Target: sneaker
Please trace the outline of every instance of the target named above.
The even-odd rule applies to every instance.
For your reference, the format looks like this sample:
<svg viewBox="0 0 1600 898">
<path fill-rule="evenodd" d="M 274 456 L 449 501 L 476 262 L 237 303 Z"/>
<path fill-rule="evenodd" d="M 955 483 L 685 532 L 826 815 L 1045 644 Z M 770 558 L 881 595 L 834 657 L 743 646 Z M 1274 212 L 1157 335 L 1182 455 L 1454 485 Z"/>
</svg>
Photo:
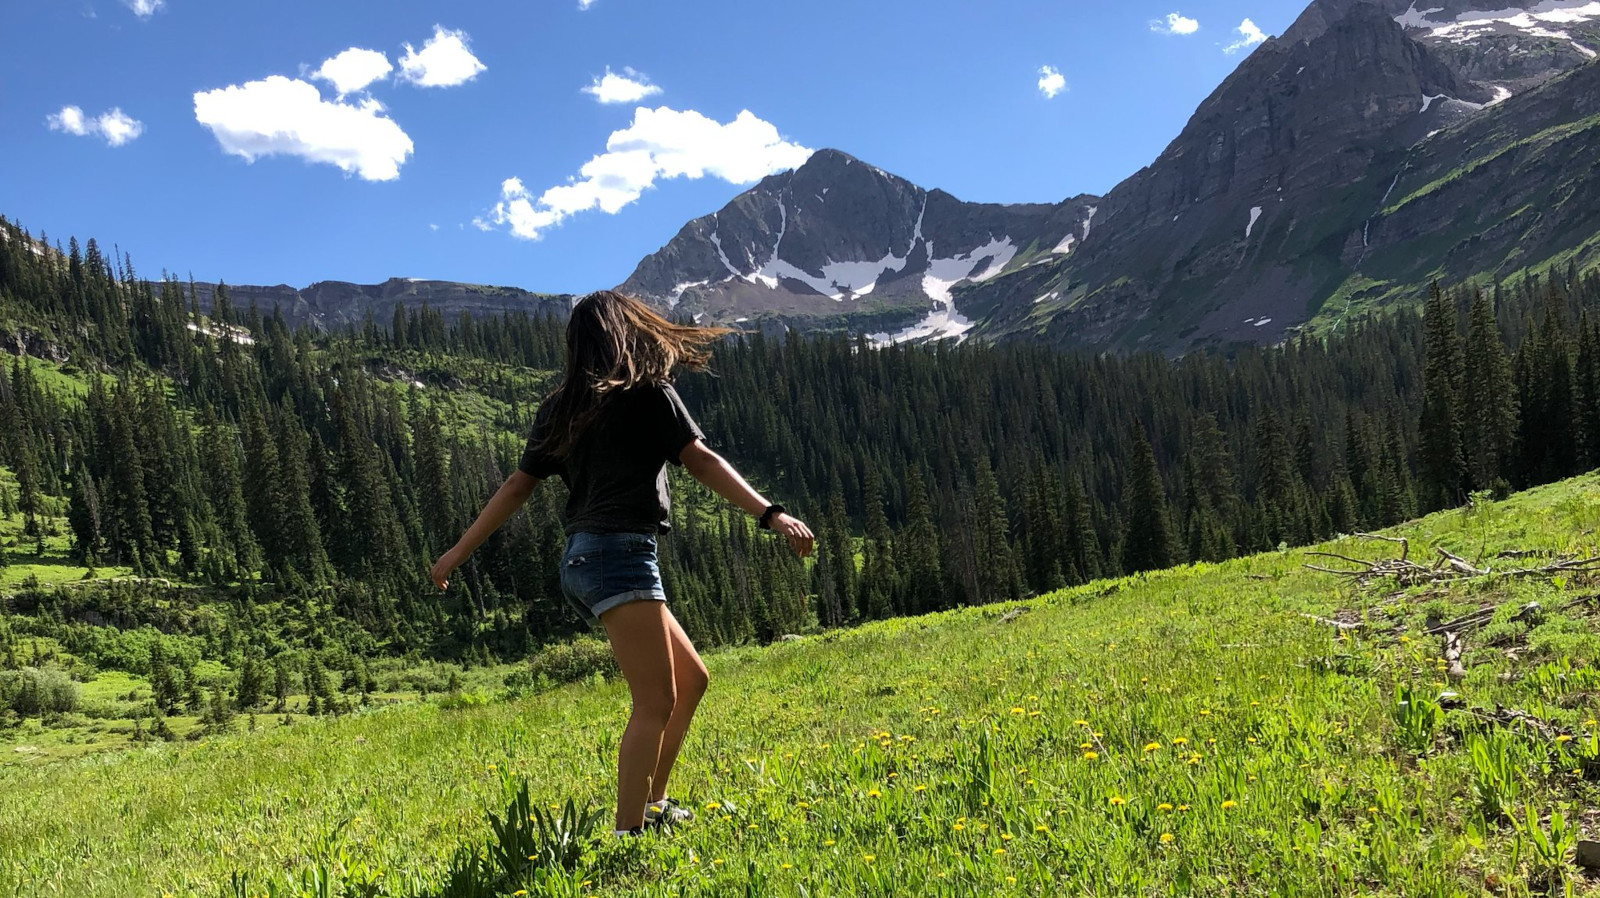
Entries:
<svg viewBox="0 0 1600 898">
<path fill-rule="evenodd" d="M 643 827 L 636 826 L 626 830 L 613 830 L 613 837 L 624 839 L 643 835 Z"/>
<path fill-rule="evenodd" d="M 647 805 L 645 811 L 645 826 L 650 827 L 665 827 L 688 822 L 694 819 L 693 812 L 682 806 L 674 799 L 667 797 L 658 802 L 654 802 Z"/>
</svg>

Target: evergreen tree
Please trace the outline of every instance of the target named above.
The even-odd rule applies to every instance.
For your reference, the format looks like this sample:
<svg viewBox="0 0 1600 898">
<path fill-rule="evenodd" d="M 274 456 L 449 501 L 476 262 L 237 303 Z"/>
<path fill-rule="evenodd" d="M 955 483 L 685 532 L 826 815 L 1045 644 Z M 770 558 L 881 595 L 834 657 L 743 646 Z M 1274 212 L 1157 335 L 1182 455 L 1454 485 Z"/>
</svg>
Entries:
<svg viewBox="0 0 1600 898">
<path fill-rule="evenodd" d="M 1130 573 L 1169 567 L 1175 563 L 1174 541 L 1168 514 L 1167 498 L 1152 446 L 1142 425 L 1136 424 L 1133 431 L 1132 465 L 1124 490 L 1124 516 L 1127 522 L 1122 541 L 1122 568 Z"/>
<path fill-rule="evenodd" d="M 946 607 L 944 579 L 939 548 L 939 535 L 934 525 L 926 487 L 921 473 L 914 468 L 908 468 L 906 474 L 906 520 L 895 545 L 897 562 L 903 574 L 903 598 L 898 604 L 907 613 L 917 613 Z"/>
<path fill-rule="evenodd" d="M 105 549 L 105 539 L 100 497 L 92 475 L 86 463 L 80 458 L 76 468 L 69 508 L 69 522 L 73 532 L 75 550 L 82 563 L 90 567 L 95 566 Z"/>
<path fill-rule="evenodd" d="M 1515 442 L 1518 416 L 1512 370 L 1489 299 L 1481 293 L 1475 297 L 1470 309 L 1461 402 L 1462 441 L 1470 485 L 1474 490 L 1507 488 L 1511 466 L 1515 461 Z"/>
<path fill-rule="evenodd" d="M 1431 286 L 1425 312 L 1424 371 L 1419 453 L 1423 508 L 1428 511 L 1457 505 L 1463 500 L 1467 469 L 1463 451 L 1461 404 L 1462 361 L 1454 302 L 1447 300 L 1436 282 Z"/>
</svg>

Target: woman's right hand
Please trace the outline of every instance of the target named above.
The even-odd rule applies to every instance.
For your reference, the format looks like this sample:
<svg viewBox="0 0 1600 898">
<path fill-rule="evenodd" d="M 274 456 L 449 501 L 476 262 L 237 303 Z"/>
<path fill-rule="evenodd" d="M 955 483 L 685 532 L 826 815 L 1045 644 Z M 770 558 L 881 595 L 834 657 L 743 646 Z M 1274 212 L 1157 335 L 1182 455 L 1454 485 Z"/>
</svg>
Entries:
<svg viewBox="0 0 1600 898">
<path fill-rule="evenodd" d="M 448 588 L 450 575 L 459 567 L 461 562 L 456 558 L 455 550 L 451 549 L 442 555 L 433 566 L 430 573 L 430 578 L 437 588 L 443 591 Z"/>
</svg>

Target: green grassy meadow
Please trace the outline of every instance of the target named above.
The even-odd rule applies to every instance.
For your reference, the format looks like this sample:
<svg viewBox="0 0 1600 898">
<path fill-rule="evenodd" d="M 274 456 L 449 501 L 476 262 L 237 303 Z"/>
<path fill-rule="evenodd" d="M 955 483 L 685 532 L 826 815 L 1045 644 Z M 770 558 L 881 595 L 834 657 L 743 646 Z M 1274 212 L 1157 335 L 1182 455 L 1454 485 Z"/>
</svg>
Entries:
<svg viewBox="0 0 1600 898">
<path fill-rule="evenodd" d="M 600 679 L 517 698 L 480 691 L 194 741 L 0 768 L 0 895 L 1319 895 L 1531 895 L 1597 892 L 1570 859 L 1576 840 L 1599 829 L 1600 647 L 1595 576 L 1483 577 L 1451 583 L 1357 585 L 1303 564 L 1349 565 L 1296 550 L 1088 585 L 1016 604 L 953 611 L 712 654 L 712 683 L 671 790 L 700 814 L 696 822 L 631 841 L 581 840 L 557 862 L 522 864 L 517 877 L 475 886 L 448 873 L 515 841 L 490 825 L 524 783 L 535 809 L 572 799 L 608 808 L 615 748 L 628 706 L 624 684 Z M 1600 477 L 1589 476 L 1400 527 L 1414 561 L 1431 559 L 1436 546 L 1502 570 L 1549 563 L 1548 553 L 1588 557 L 1600 542 Z M 1481 626 L 1464 630 L 1463 677 L 1447 673 L 1442 641 L 1426 624 L 1489 608 Z M 1369 560 L 1396 556 L 1391 543 L 1346 538 L 1322 549 Z M 105 683 L 111 696 L 139 684 Z"/>
</svg>

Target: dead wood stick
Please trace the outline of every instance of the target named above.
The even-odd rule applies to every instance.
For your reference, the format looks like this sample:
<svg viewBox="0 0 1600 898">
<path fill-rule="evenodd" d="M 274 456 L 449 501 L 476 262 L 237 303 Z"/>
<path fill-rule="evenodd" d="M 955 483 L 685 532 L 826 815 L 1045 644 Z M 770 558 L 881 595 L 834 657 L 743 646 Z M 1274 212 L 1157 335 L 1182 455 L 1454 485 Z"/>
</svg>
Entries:
<svg viewBox="0 0 1600 898">
<path fill-rule="evenodd" d="M 1407 539 L 1402 537 L 1392 537 L 1368 533 L 1356 533 L 1356 537 L 1364 539 L 1397 543 L 1402 547 L 1401 555 L 1399 560 L 1404 561 L 1407 559 L 1409 550 L 1409 543 Z"/>
<path fill-rule="evenodd" d="M 1448 664 L 1447 673 L 1450 679 L 1456 680 L 1465 679 L 1466 671 L 1461 661 L 1461 655 L 1463 651 L 1463 644 L 1460 634 L 1455 632 L 1445 632 L 1444 637 L 1444 658 Z"/>
</svg>

